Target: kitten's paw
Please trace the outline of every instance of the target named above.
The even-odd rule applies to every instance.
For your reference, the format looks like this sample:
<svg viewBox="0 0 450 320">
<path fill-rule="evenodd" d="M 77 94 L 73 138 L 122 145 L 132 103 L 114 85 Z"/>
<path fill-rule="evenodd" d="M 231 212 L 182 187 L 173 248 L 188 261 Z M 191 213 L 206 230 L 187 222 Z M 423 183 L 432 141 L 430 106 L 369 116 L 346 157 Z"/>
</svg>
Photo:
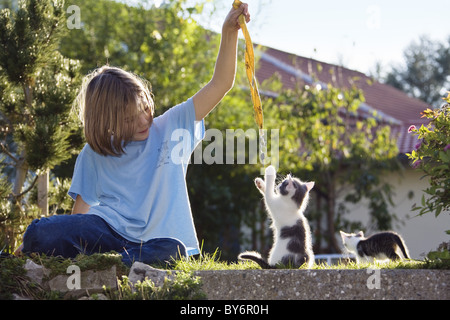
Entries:
<svg viewBox="0 0 450 320">
<path fill-rule="evenodd" d="M 259 178 L 259 177 L 255 179 L 255 184 L 258 189 L 263 192 L 265 191 L 265 184 L 264 180 L 260 179 L 262 178 Z"/>
<path fill-rule="evenodd" d="M 265 175 L 271 176 L 271 175 L 275 176 L 276 175 L 276 171 L 274 167 L 271 165 L 267 167 L 265 171 Z"/>
</svg>

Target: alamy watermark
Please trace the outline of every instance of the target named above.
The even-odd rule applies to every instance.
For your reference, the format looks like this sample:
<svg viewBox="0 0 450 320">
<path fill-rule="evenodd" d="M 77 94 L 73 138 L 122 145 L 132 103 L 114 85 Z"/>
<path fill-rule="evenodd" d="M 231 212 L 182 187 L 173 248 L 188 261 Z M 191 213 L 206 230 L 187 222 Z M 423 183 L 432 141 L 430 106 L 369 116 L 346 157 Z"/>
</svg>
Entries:
<svg viewBox="0 0 450 320">
<path fill-rule="evenodd" d="M 70 265 L 66 270 L 67 275 L 68 274 L 72 274 L 67 278 L 66 284 L 68 289 L 71 290 L 81 289 L 81 272 L 79 266 L 75 265 Z"/>
<path fill-rule="evenodd" d="M 217 129 L 209 129 L 205 131 L 204 141 L 211 143 L 205 145 L 200 144 L 194 149 L 192 158 L 190 155 L 190 144 L 192 140 L 191 133 L 185 129 L 175 129 L 171 136 L 171 141 L 175 143 L 169 154 L 169 149 L 161 145 L 160 152 L 162 152 L 161 157 L 167 161 L 171 161 L 175 164 L 180 164 L 189 161 L 194 164 L 206 164 L 210 165 L 215 164 L 260 164 L 264 166 L 272 165 L 278 168 L 279 162 L 279 129 L 262 130 L 248 129 L 245 131 L 242 129 L 226 129 L 225 132 Z"/>
<path fill-rule="evenodd" d="M 71 5 L 67 8 L 66 13 L 71 15 L 69 16 L 68 16 L 66 24 L 68 29 L 81 29 L 81 10 L 79 6 L 75 5 Z"/>
<path fill-rule="evenodd" d="M 380 269 L 376 269 L 368 268 L 366 272 L 368 273 L 366 274 L 371 274 L 368 278 L 366 284 L 367 288 L 370 290 L 377 289 L 381 289 L 381 273 Z"/>
</svg>

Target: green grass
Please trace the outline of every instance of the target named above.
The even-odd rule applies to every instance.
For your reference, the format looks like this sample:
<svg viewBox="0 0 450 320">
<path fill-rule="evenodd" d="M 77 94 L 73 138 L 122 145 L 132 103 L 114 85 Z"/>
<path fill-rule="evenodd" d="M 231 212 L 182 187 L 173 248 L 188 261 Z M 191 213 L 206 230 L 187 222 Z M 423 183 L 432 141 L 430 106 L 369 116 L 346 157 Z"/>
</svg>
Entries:
<svg viewBox="0 0 450 320">
<path fill-rule="evenodd" d="M 230 262 L 224 261 L 220 261 L 220 253 L 217 249 L 214 253 L 203 253 L 198 257 L 187 257 L 177 260 L 173 261 L 172 268 L 176 270 L 187 271 L 215 270 L 244 270 L 255 269 L 259 267 L 256 263 L 249 261 Z"/>
<path fill-rule="evenodd" d="M 161 286 L 156 286 L 152 280 L 146 278 L 144 281 L 138 281 L 134 284 L 131 284 L 127 276 L 122 276 L 122 278 L 118 280 L 118 288 L 113 290 L 109 288 L 104 288 L 104 292 L 109 299 L 116 300 L 201 300 L 206 299 L 206 295 L 202 290 L 202 282 L 200 277 L 194 275 L 190 272 L 181 271 L 173 274 L 169 271 L 169 273 L 173 277 L 166 278 Z"/>
<path fill-rule="evenodd" d="M 382 262 L 358 264 L 352 261 L 348 262 L 344 261 L 338 264 L 329 265 L 325 263 L 316 264 L 315 263 L 311 270 L 353 270 L 370 268 L 374 269 L 450 269 L 449 261 L 437 259 L 438 260 L 432 260 L 426 259 L 424 260 L 411 260 Z M 186 271 L 190 272 L 194 271 L 211 270 L 250 270 L 261 269 L 257 263 L 250 261 L 229 262 L 220 260 L 220 253 L 217 249 L 214 253 L 203 253 L 197 258 L 188 257 L 177 260 L 173 262 L 172 268 L 176 270 Z M 294 269 L 284 266 L 280 266 L 279 269 Z M 297 269 L 306 269 L 306 267 L 301 267 Z"/>
</svg>

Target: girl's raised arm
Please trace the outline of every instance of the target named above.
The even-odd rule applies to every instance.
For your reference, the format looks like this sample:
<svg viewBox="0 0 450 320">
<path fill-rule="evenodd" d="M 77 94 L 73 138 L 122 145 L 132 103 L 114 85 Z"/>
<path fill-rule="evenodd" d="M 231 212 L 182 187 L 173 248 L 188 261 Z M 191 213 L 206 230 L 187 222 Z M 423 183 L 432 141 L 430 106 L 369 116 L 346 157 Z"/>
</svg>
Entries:
<svg viewBox="0 0 450 320">
<path fill-rule="evenodd" d="M 247 22 L 251 21 L 248 11 L 248 5 L 243 3 L 238 9 L 232 8 L 228 14 L 223 24 L 222 29 L 221 42 L 213 76 L 209 83 L 193 96 L 193 100 L 196 113 L 196 120 L 200 121 L 219 103 L 229 90 L 233 87 L 236 73 L 237 48 L 238 32 L 240 28 L 238 18 L 242 13 L 245 17 Z"/>
</svg>

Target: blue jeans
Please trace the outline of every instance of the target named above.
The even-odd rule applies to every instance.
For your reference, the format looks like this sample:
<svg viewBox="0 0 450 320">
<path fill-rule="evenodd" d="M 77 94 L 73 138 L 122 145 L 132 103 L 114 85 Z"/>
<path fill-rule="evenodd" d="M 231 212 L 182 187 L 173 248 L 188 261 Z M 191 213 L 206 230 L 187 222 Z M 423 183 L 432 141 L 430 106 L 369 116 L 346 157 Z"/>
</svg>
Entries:
<svg viewBox="0 0 450 320">
<path fill-rule="evenodd" d="M 138 261 L 149 264 L 163 262 L 170 262 L 174 258 L 178 258 L 181 256 L 186 256 L 186 249 L 183 243 L 173 238 L 155 238 L 142 243 L 136 243 L 127 240 L 117 233 L 101 218 L 92 214 L 75 214 L 73 215 L 57 215 L 46 218 L 36 219 L 29 225 L 24 235 L 22 252 L 26 254 L 34 252 L 50 255 L 60 255 L 67 258 L 73 258 L 80 253 L 89 254 L 115 251 L 122 255 L 122 260 L 126 265 L 130 266 L 134 261 Z"/>
</svg>

